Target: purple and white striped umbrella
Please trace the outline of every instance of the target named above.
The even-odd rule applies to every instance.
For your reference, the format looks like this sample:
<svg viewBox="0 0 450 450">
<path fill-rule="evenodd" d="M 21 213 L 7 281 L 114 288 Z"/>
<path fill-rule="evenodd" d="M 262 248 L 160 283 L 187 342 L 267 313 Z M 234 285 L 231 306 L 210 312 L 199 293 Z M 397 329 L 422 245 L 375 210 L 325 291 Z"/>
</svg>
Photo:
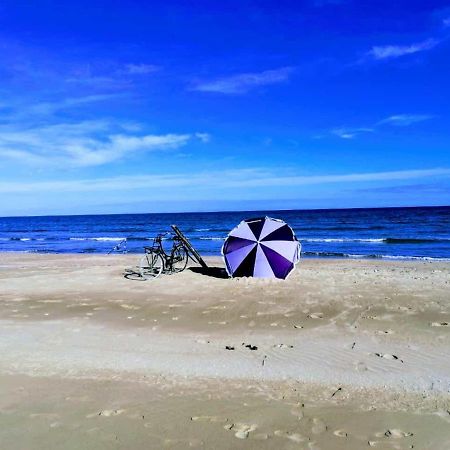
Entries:
<svg viewBox="0 0 450 450">
<path fill-rule="evenodd" d="M 283 221 L 276 219 L 266 217 L 244 220 L 230 232 L 222 248 L 222 253 L 224 257 L 228 274 L 234 277 L 248 276 L 285 279 L 294 268 L 300 257 L 300 245 L 292 229 Z"/>
</svg>

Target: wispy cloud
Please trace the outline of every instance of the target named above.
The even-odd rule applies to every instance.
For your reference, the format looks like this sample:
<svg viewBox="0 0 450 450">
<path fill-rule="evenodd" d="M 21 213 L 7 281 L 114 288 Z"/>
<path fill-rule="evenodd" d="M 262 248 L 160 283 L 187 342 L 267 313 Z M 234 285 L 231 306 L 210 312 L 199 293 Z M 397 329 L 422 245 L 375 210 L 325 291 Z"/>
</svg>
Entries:
<svg viewBox="0 0 450 450">
<path fill-rule="evenodd" d="M 184 174 L 150 175 L 139 175 L 89 179 L 28 182 L 0 182 L 0 193 L 4 194 L 48 191 L 69 192 L 128 191 L 137 189 L 160 188 L 166 187 L 173 189 L 190 187 L 196 189 L 200 187 L 202 191 L 211 190 L 269 187 L 297 186 L 336 183 L 349 183 L 383 181 L 406 180 L 439 177 L 450 177 L 450 168 L 441 168 L 362 173 L 334 174 L 303 176 L 284 176 L 276 175 L 270 169 L 260 168 L 246 168 L 234 170 L 215 171 L 192 173 L 188 178 Z"/>
<path fill-rule="evenodd" d="M 383 60 L 397 58 L 402 56 L 414 54 L 420 52 L 430 50 L 436 46 L 441 42 L 437 40 L 431 38 L 426 40 L 408 45 L 395 45 L 373 46 L 369 52 L 367 52 L 367 56 L 372 58 L 376 60 Z"/>
<path fill-rule="evenodd" d="M 101 94 L 66 98 L 53 102 L 46 102 L 34 103 L 30 105 L 22 105 L 20 109 L 20 115 L 29 114 L 42 114 L 47 115 L 58 111 L 95 103 L 103 102 L 119 98 L 123 98 L 125 94 L 112 93 L 110 94 Z"/>
<path fill-rule="evenodd" d="M 408 194 L 420 192 L 439 193 L 448 193 L 448 187 L 447 183 L 422 183 L 418 184 L 413 184 L 388 186 L 378 187 L 372 187 L 361 189 L 356 189 L 357 192 L 372 193 L 384 193 L 392 195 L 393 194 Z"/>
<path fill-rule="evenodd" d="M 161 68 L 160 66 L 151 64 L 141 64 L 143 63 L 137 64 L 132 63 L 128 64 L 125 64 L 123 68 L 119 69 L 118 73 L 124 74 L 135 75 L 144 75 L 156 72 L 157 72 L 162 69 Z"/>
<path fill-rule="evenodd" d="M 207 143 L 210 142 L 211 138 L 210 134 L 208 133 L 201 133 L 197 132 L 196 134 L 195 132 L 195 137 L 196 137 L 202 141 L 203 143 Z"/>
<path fill-rule="evenodd" d="M 429 114 L 400 114 L 396 115 L 393 115 L 383 119 L 368 127 L 338 127 L 331 129 L 329 133 L 343 139 L 352 139 L 363 133 L 373 133 L 377 131 L 379 127 L 387 125 L 389 126 L 406 127 L 421 122 L 435 118 L 436 116 Z M 317 137 L 325 137 L 323 134 Z"/>
<path fill-rule="evenodd" d="M 19 160 L 22 164 L 27 163 L 42 166 L 81 167 L 102 165 L 119 160 L 137 153 L 142 153 L 172 149 L 177 149 L 196 139 L 205 142 L 207 134 L 203 133 L 195 134 L 137 134 L 125 124 L 123 126 L 106 121 L 87 121 L 76 123 L 63 123 L 27 128 L 19 128 L 11 126 L 0 126 L 0 158 Z"/>
<path fill-rule="evenodd" d="M 338 128 L 331 129 L 331 133 L 343 139 L 352 139 L 358 135 L 362 133 L 373 132 L 374 130 L 375 129 L 366 127 L 354 128 L 347 128 L 342 127 Z"/>
<path fill-rule="evenodd" d="M 288 80 L 293 71 L 293 67 L 281 67 L 283 68 L 254 73 L 244 73 L 233 75 L 228 77 L 224 77 L 209 81 L 200 82 L 194 85 L 191 89 L 196 91 L 222 93 L 223 94 L 243 94 L 257 87 L 280 83 L 284 82 Z"/>
<path fill-rule="evenodd" d="M 443 22 L 444 27 L 450 27 L 450 17 L 448 17 L 444 19 Z"/>
<path fill-rule="evenodd" d="M 381 125 L 386 124 L 396 126 L 407 126 L 411 125 L 415 123 L 421 122 L 432 119 L 436 116 L 425 114 L 400 114 L 398 115 L 393 115 L 382 120 L 377 123 L 377 125 Z"/>
</svg>

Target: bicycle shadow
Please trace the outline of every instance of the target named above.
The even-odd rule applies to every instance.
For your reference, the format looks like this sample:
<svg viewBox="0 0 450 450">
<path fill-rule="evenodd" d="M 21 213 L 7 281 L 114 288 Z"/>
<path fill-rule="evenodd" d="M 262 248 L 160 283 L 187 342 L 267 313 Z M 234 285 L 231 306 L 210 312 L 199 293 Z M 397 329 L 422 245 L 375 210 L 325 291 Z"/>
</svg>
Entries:
<svg viewBox="0 0 450 450">
<path fill-rule="evenodd" d="M 230 278 L 228 274 L 224 268 L 218 267 L 210 267 L 206 268 L 200 267 L 188 267 L 186 270 L 202 275 L 219 279 L 226 279 Z M 124 278 L 134 281 L 147 281 L 147 278 L 142 277 L 141 273 L 139 271 L 131 269 L 125 269 L 123 273 Z"/>
<path fill-rule="evenodd" d="M 142 277 L 141 273 L 138 271 L 131 269 L 125 269 L 123 273 L 124 278 L 135 281 L 146 281 L 146 279 Z"/>
<path fill-rule="evenodd" d="M 190 267 L 186 270 L 189 270 L 195 273 L 201 274 L 202 275 L 220 279 L 226 279 L 230 278 L 228 274 L 224 268 L 220 267 L 209 267 L 205 268 L 201 267 Z"/>
</svg>

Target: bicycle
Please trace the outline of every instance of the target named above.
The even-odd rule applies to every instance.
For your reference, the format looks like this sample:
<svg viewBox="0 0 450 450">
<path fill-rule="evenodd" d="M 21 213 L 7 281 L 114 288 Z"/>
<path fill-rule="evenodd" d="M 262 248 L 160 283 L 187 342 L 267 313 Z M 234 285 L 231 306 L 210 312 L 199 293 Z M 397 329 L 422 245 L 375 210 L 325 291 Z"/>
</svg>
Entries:
<svg viewBox="0 0 450 450">
<path fill-rule="evenodd" d="M 153 239 L 153 245 L 144 247 L 145 254 L 140 261 L 140 274 L 142 278 L 146 279 L 158 277 L 161 273 L 178 273 L 184 270 L 187 265 L 189 257 L 188 251 L 182 239 L 178 235 L 172 236 L 173 244 L 170 253 L 166 252 L 163 246 L 163 241 L 167 235 L 171 235 L 171 233 L 165 233 L 159 234 Z"/>
</svg>

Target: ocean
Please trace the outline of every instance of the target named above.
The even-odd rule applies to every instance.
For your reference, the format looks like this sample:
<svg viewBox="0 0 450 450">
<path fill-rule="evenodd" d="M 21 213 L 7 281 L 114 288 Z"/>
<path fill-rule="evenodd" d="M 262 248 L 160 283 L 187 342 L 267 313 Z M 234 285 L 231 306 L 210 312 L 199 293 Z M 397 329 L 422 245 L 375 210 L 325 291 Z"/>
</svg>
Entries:
<svg viewBox="0 0 450 450">
<path fill-rule="evenodd" d="M 389 259 L 427 259 L 450 260 L 450 207 L 419 207 L 411 208 L 345 209 L 235 212 L 140 214 L 68 216 L 24 217 L 0 218 L 0 252 L 78 253 L 106 253 L 121 242 L 117 252 L 141 253 L 143 245 L 149 245 L 151 237 L 161 232 L 170 231 L 170 224 L 176 224 L 191 241 L 194 247 L 203 255 L 219 255 L 223 241 L 229 231 L 243 219 L 268 215 L 286 221 L 294 230 L 302 246 L 302 256 L 308 257 L 384 258 Z"/>
</svg>

